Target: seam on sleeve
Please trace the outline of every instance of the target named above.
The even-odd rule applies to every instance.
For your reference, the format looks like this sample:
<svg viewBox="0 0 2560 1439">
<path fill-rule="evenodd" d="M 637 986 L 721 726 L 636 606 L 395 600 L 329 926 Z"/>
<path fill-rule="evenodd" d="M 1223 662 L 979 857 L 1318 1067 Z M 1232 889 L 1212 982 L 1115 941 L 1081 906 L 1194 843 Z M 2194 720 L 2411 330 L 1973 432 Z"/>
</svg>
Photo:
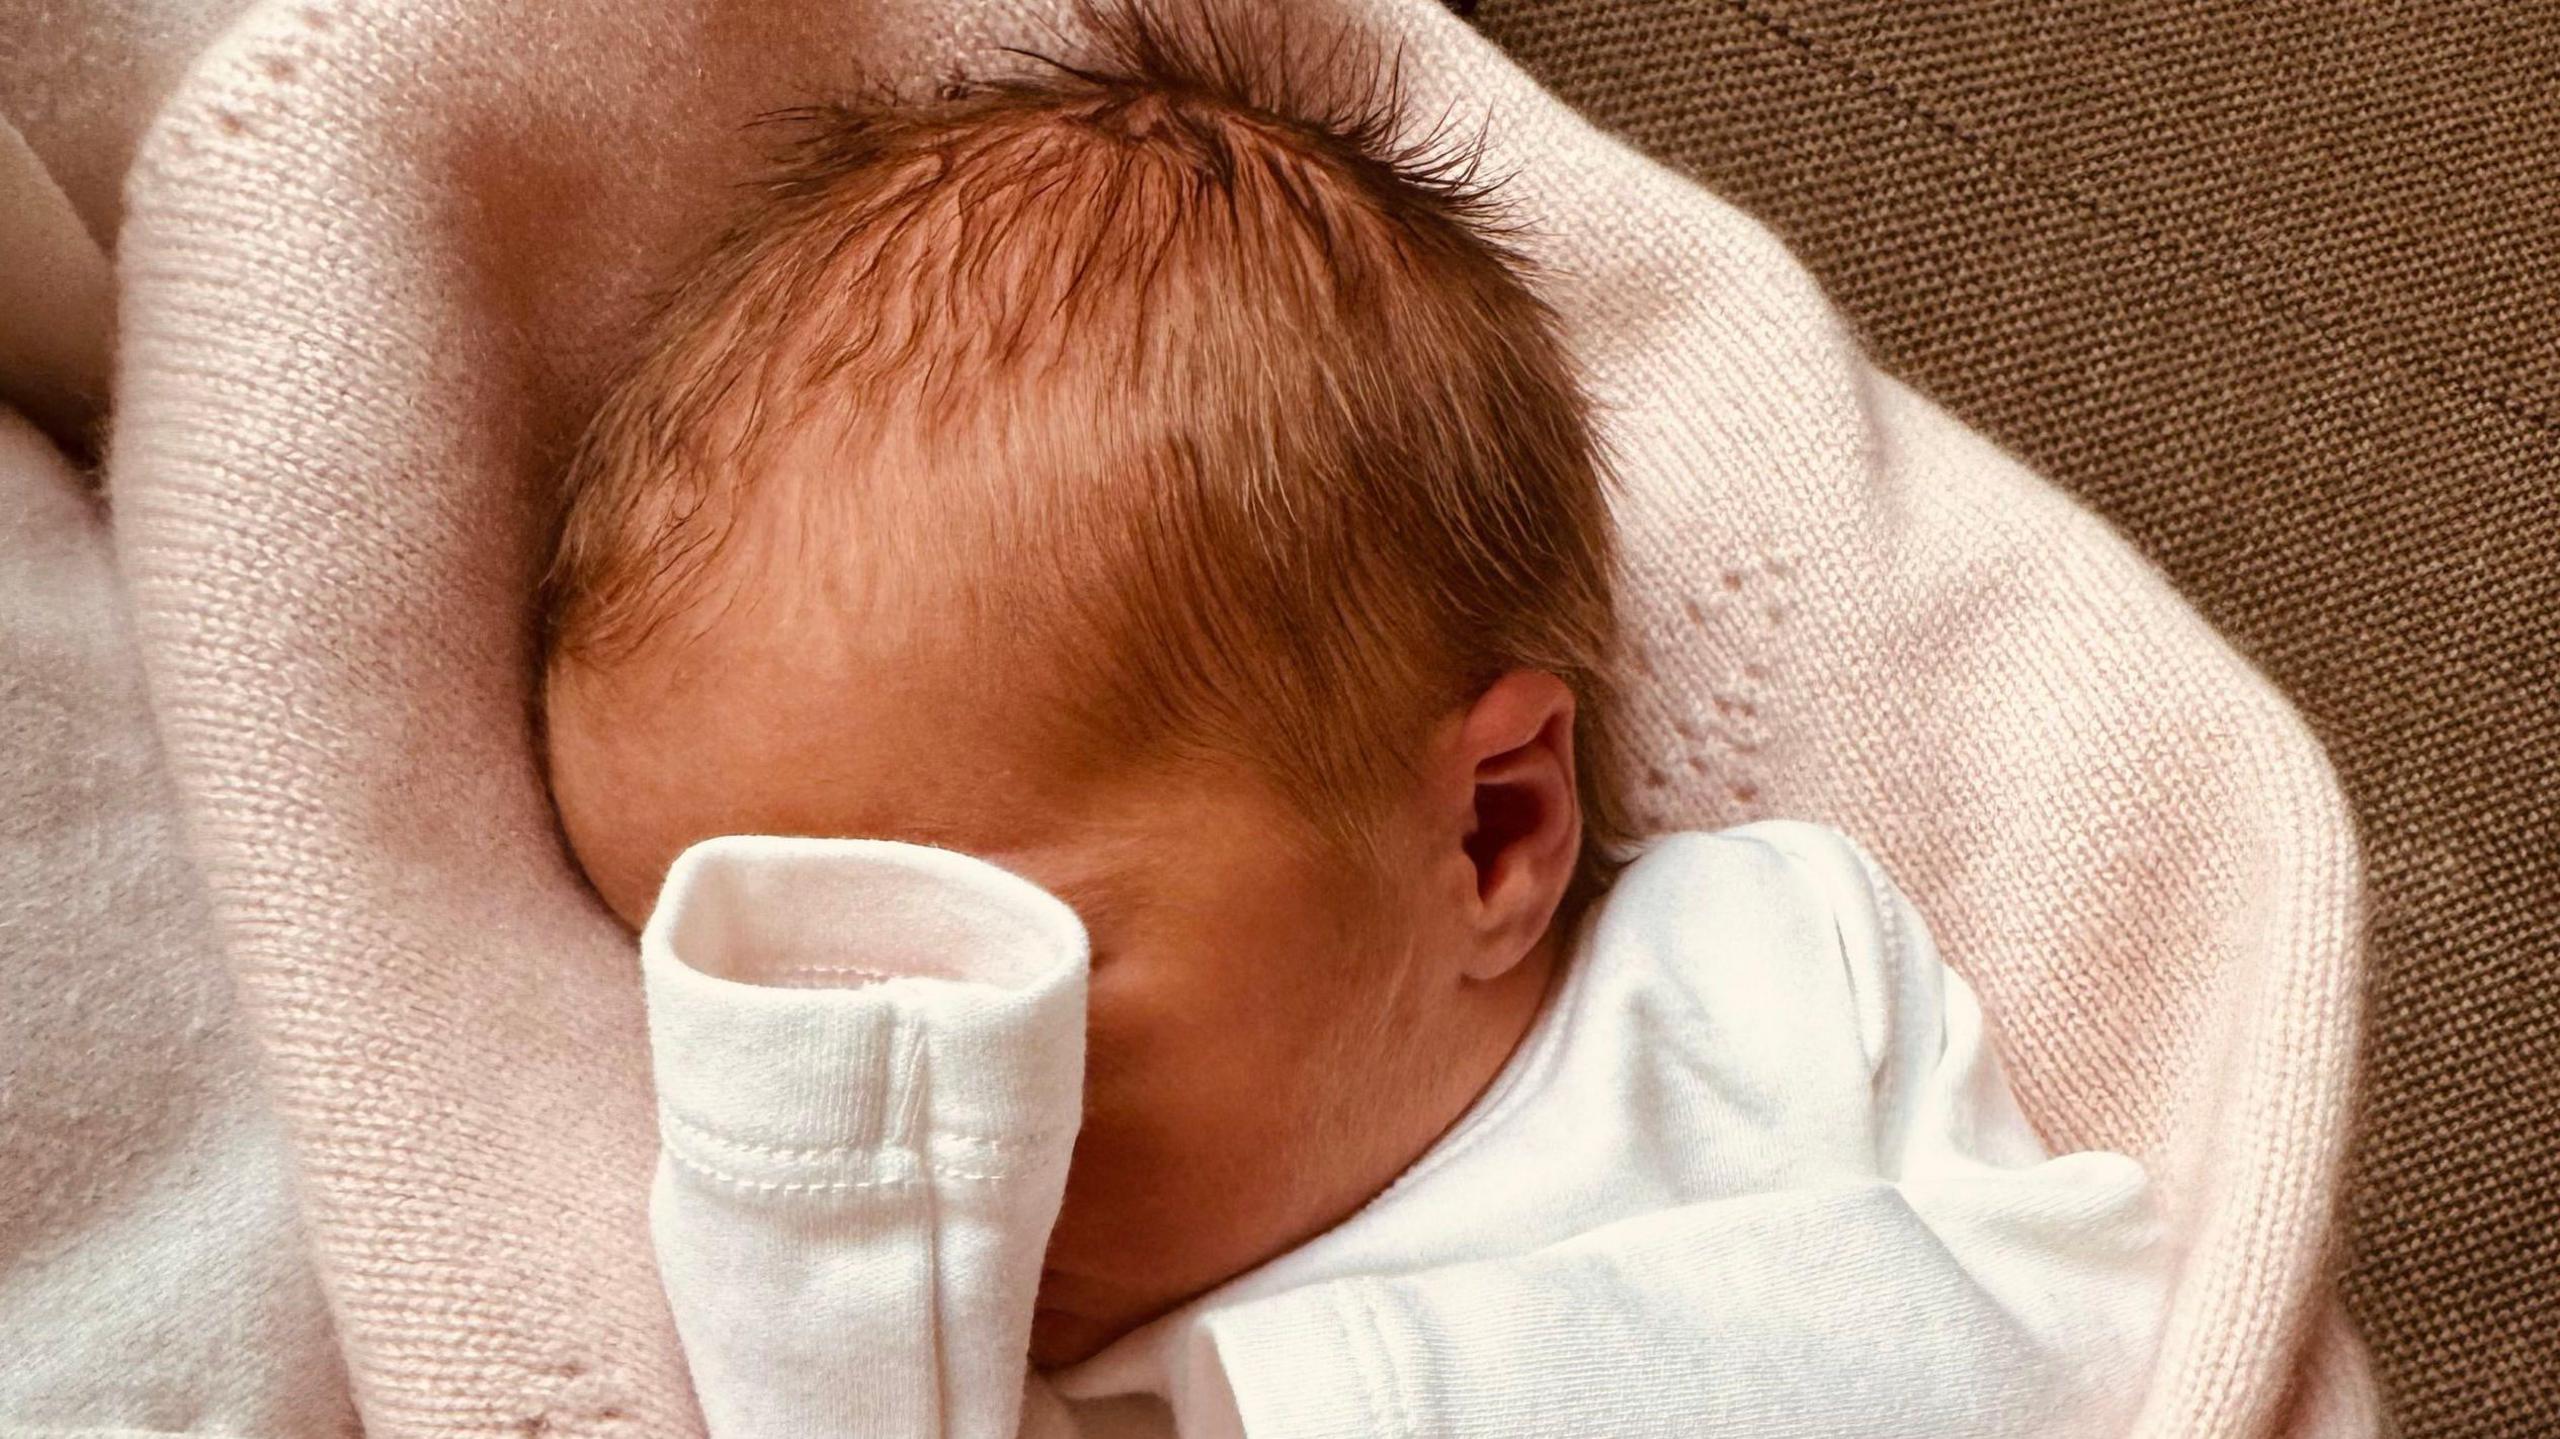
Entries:
<svg viewBox="0 0 2560 1439">
<path fill-rule="evenodd" d="M 669 1159 L 695 1175 L 729 1187 L 763 1193 L 794 1194 L 844 1193 L 854 1191 L 911 1187 L 920 1183 L 924 1177 L 922 1171 L 873 1179 L 852 1179 L 825 1181 L 784 1181 L 751 1179 L 716 1167 L 672 1144 L 662 1146 Z"/>
<path fill-rule="evenodd" d="M 1372 1416 L 1387 1423 L 1389 1435 L 1406 1436 L 1418 1433 L 1397 1357 L 1385 1343 L 1385 1328 L 1379 1318 L 1380 1285 L 1363 1280 L 1351 1289 L 1365 1333 L 1346 1333 L 1346 1341 L 1352 1351 L 1367 1356 L 1361 1367 Z"/>
<path fill-rule="evenodd" d="M 732 1187 L 770 1193 L 833 1193 L 918 1186 L 929 1178 L 991 1183 L 1014 1177 L 1007 1171 L 983 1172 L 932 1165 L 918 1165 L 906 1172 L 877 1178 L 818 1181 L 759 1180 L 731 1173 L 673 1146 L 666 1146 L 665 1152 L 674 1161 L 695 1175 Z"/>
<path fill-rule="evenodd" d="M 886 982 L 898 976 L 888 971 L 864 967 L 843 965 L 797 965 L 761 976 L 754 982 L 775 987 L 802 988 L 838 988 L 853 989 Z"/>
<path fill-rule="evenodd" d="M 893 1011 L 892 1052 L 898 1071 L 896 1099 L 899 1107 L 887 1126 L 888 1133 L 910 1150 L 919 1150 L 925 1115 L 927 1072 L 927 1038 L 918 1024 L 905 1012 Z"/>
<path fill-rule="evenodd" d="M 1884 1033 L 1870 1058 L 1872 1066 L 1880 1076 L 1885 1063 L 1885 1051 L 1891 1047 L 1896 1011 L 1902 1007 L 1911 978 L 1911 955 L 1906 924 L 1905 905 L 1896 886 L 1865 848 L 1852 843 L 1849 849 L 1868 887 L 1870 912 L 1877 935 L 1879 955 L 1878 976 L 1883 992 Z M 1938 1054 L 1930 1056 L 1933 1064 L 1943 1055 L 1947 1037 L 1944 1022 L 1936 1023 L 1939 1041 Z"/>
<path fill-rule="evenodd" d="M 659 1112 L 662 1129 L 680 1132 L 687 1141 L 708 1148 L 786 1162 L 839 1159 L 862 1153 L 912 1153 L 913 1148 L 888 1141 L 807 1146 L 773 1145 L 731 1137 L 662 1103 Z M 1058 1129 L 1048 1128 L 1004 1136 L 936 1132 L 927 1137 L 926 1148 L 955 1148 L 979 1151 L 993 1156 L 1041 1146 L 1058 1136 Z"/>
<path fill-rule="evenodd" d="M 1846 852 L 1863 891 L 1864 908 L 1877 935 L 1878 961 L 1872 972 L 1858 962 L 1843 923 L 1843 907 L 1854 898 L 1831 878 L 1839 872 L 1837 862 L 1799 848 L 1784 836 L 1761 835 L 1761 841 L 1786 859 L 1822 902 L 1849 996 L 1859 1047 L 1872 1085 L 1882 1082 L 1893 1039 L 1907 961 L 1905 938 L 1889 897 L 1895 893 L 1866 848 L 1841 831 L 1820 828 L 1827 847 Z"/>
</svg>

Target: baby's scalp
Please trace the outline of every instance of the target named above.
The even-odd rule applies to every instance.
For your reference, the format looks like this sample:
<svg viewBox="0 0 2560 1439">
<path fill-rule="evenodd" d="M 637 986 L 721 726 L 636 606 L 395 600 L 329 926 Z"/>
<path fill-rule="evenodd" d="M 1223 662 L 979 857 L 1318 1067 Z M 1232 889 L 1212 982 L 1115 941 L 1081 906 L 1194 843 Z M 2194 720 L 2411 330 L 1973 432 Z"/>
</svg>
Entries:
<svg viewBox="0 0 2560 1439">
<path fill-rule="evenodd" d="M 828 107 L 790 117 L 802 138 L 666 308 L 579 446 L 544 602 L 549 683 L 638 674 L 748 623 L 868 626 L 868 652 L 921 642 L 1012 657 L 1071 752 L 1243 758 L 1272 772 L 1327 838 L 1358 848 L 1376 802 L 1406 775 L 1423 725 L 1510 669 L 1546 669 L 1575 690 L 1587 898 L 1624 833 L 1609 717 L 1614 554 L 1589 412 L 1549 313 L 1529 287 L 1464 146 L 1403 140 L 1399 89 L 1358 43 L 1195 7 L 1168 16 L 1119 5 L 1091 9 L 1096 56 L 922 100 Z"/>
</svg>

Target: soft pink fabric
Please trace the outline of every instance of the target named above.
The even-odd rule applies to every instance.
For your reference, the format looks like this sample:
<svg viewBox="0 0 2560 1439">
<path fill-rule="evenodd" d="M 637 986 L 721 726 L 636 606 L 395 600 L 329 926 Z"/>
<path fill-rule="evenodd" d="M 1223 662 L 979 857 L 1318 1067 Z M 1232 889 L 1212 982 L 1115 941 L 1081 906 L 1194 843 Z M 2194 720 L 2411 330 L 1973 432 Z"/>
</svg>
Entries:
<svg viewBox="0 0 2560 1439">
<path fill-rule="evenodd" d="M 279 0 L 259 7 L 201 63 L 147 143 L 131 185 L 114 486 L 154 692 L 244 998 L 259 1020 L 368 1429 L 375 1436 L 681 1434 L 698 1426 L 648 1259 L 642 1208 L 655 1145 L 633 948 L 581 888 L 559 845 L 528 744 L 529 623 L 545 486 L 641 296 L 721 213 L 752 156 L 749 117 L 883 76 L 927 81 L 1008 41 L 1050 45 L 1058 5 L 912 0 Z M 2374 1421 L 2360 1361 L 2329 1313 L 2321 1279 L 2354 1038 L 2359 916 L 2353 843 L 2336 783 L 2294 714 L 2118 538 L 2005 455 L 1863 361 L 1801 267 L 1755 222 L 1590 129 L 1429 0 L 1323 0 L 1403 38 L 1417 113 L 1483 119 L 1598 394 L 1624 474 L 1639 812 L 1660 827 L 1705 828 L 1773 814 L 1837 824 L 1888 860 L 1997 1015 L 2019 1089 L 2054 1143 L 2131 1148 L 2157 1166 L 2185 1242 L 2177 1306 L 2144 1435 L 2364 1434 Z"/>
</svg>

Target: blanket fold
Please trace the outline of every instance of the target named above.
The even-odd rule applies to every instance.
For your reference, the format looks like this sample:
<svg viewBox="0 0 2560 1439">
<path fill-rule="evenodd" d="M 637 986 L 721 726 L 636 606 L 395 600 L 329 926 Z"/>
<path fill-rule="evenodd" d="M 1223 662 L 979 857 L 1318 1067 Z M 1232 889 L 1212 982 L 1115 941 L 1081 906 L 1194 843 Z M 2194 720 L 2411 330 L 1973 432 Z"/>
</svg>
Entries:
<svg viewBox="0 0 2560 1439">
<path fill-rule="evenodd" d="M 102 509 L 89 482 L 24 419 L 0 406 L 0 1435 L 23 1439 L 57 1435 L 197 1431 L 278 1439 L 332 1439 L 354 1428 L 330 1324 L 295 1214 L 288 1157 L 215 947 L 147 708 Z"/>
<path fill-rule="evenodd" d="M 634 948 L 582 888 L 560 845 L 532 752 L 530 606 L 554 470 L 641 304 L 725 212 L 759 113 L 860 87 L 1004 64 L 1003 45 L 1060 46 L 1058 7 L 1020 2 L 272 0 L 207 53 L 147 139 L 130 187 L 112 482 L 150 684 L 243 1003 L 253 1012 L 303 1180 L 308 1222 L 368 1432 L 380 1435 L 662 1435 L 700 1432 L 648 1251 L 644 1204 L 656 1146 Z M 2115 536 L 2005 454 L 1863 360 L 1808 276 L 1761 225 L 1579 121 L 1430 0 L 1318 0 L 1305 18 L 1342 17 L 1401 45 L 1415 115 L 1483 118 L 1488 149 L 1605 415 L 1628 559 L 1630 782 L 1648 826 L 1708 830 L 1767 816 L 1807 817 L 1856 834 L 1900 877 L 1992 1014 L 2022 1101 L 2053 1145 L 2124 1148 L 2153 1166 L 2184 1253 L 2170 1329 L 2138 1432 L 2163 1439 L 2371 1433 L 2376 1419 L 2353 1342 L 2329 1315 L 2321 1270 L 2354 1048 L 2359 922 L 2354 844 L 2335 782 L 2295 715 Z"/>
</svg>

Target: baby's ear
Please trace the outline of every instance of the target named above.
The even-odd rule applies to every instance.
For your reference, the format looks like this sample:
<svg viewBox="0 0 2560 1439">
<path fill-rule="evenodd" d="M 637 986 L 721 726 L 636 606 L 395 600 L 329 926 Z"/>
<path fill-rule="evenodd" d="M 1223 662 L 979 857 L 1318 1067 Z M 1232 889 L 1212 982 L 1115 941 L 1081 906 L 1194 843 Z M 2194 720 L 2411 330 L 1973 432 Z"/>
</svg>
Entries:
<svg viewBox="0 0 2560 1439">
<path fill-rule="evenodd" d="M 1470 979 L 1489 980 L 1506 972 L 1528 955 L 1545 933 L 1574 874 L 1582 837 L 1574 754 L 1575 698 L 1568 684 L 1551 673 L 1523 670 L 1504 674 L 1476 700 L 1460 724 L 1457 756 L 1469 771 L 1470 809 L 1463 847 L 1475 874 L 1470 947 L 1463 968 Z"/>
</svg>

